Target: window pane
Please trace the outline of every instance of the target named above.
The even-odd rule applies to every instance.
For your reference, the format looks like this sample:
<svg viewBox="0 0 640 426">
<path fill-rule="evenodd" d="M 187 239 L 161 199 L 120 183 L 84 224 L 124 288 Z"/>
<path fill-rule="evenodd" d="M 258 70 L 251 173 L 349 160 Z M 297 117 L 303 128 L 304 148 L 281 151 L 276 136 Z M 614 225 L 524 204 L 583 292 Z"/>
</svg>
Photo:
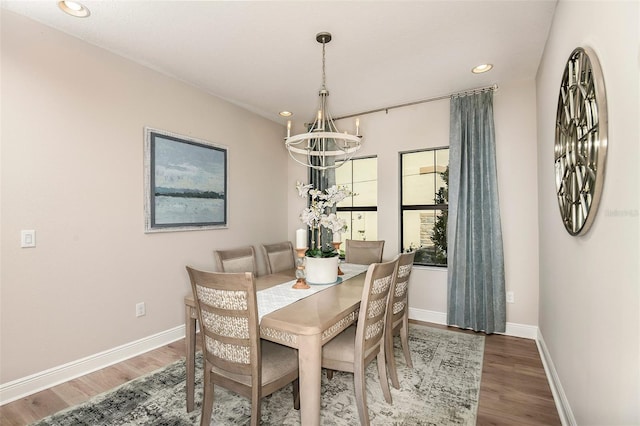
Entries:
<svg viewBox="0 0 640 426">
<path fill-rule="evenodd" d="M 435 175 L 432 173 L 428 174 L 411 175 L 403 178 L 403 205 L 421 205 L 434 204 L 435 197 L 435 193 L 434 189 L 435 185 Z"/>
<path fill-rule="evenodd" d="M 377 206 L 377 158 L 371 158 L 355 159 L 348 161 L 342 166 L 336 169 L 336 184 L 344 186 L 357 195 L 344 200 L 337 205 L 339 207 Z"/>
<path fill-rule="evenodd" d="M 352 161 L 353 167 L 353 190 L 357 195 L 354 197 L 353 206 L 377 206 L 377 158 L 366 158 Z"/>
<path fill-rule="evenodd" d="M 352 181 L 352 161 L 347 161 L 346 163 L 339 167 L 335 169 L 336 184 L 339 186 L 343 186 L 347 188 L 353 192 Z M 353 198 L 349 197 L 336 205 L 339 207 L 352 207 L 352 199 Z"/>
<path fill-rule="evenodd" d="M 352 239 L 357 240 L 377 240 L 377 212 L 353 212 L 352 217 L 353 230 L 352 235 Z"/>
<path fill-rule="evenodd" d="M 353 188 L 353 192 L 356 194 L 353 198 L 353 207 L 372 206 L 377 206 L 377 181 L 373 181 L 357 182 L 354 181 Z"/>
<path fill-rule="evenodd" d="M 336 204 L 336 207 L 340 208 L 343 207 L 352 207 L 353 205 L 353 197 L 346 197 L 344 200 Z M 348 189 L 349 191 L 354 192 L 353 185 L 349 182 L 350 183 L 337 184 L 344 187 Z"/>
<path fill-rule="evenodd" d="M 347 161 L 346 163 L 336 168 L 335 171 L 336 185 L 345 185 L 351 183 L 352 171 L 352 161 Z"/>
<path fill-rule="evenodd" d="M 449 164 L 449 149 L 443 149 L 435 151 L 436 157 L 436 190 L 442 188 L 446 188 L 448 191 L 448 186 L 442 177 L 442 173 L 446 172 Z"/>
<path fill-rule="evenodd" d="M 341 234 L 341 240 L 343 244 L 346 239 L 352 239 L 351 236 L 352 227 L 351 222 L 351 213 L 353 212 L 347 212 L 339 211 L 336 213 L 338 217 L 344 219 L 347 226 L 347 230 Z M 341 248 L 344 249 L 344 247 Z"/>
<path fill-rule="evenodd" d="M 354 211 L 352 212 L 337 212 L 338 217 L 344 218 L 348 226 L 348 230 L 342 234 L 342 243 L 347 239 L 360 240 L 377 240 L 377 212 L 366 211 Z"/>
<path fill-rule="evenodd" d="M 356 194 L 338 204 L 337 215 L 345 220 L 348 228 L 346 232 L 342 233 L 342 243 L 347 239 L 362 240 L 377 240 L 377 234 L 377 192 L 377 157 L 350 160 L 336 170 L 336 184 L 347 187 Z M 344 211 L 344 209 L 351 209 L 367 208 L 367 212 L 363 210 Z"/>
<path fill-rule="evenodd" d="M 413 263 L 429 265 L 446 265 L 446 231 L 447 211 L 439 210 L 405 210 L 403 213 L 403 251 L 416 250 L 416 256 Z"/>
<path fill-rule="evenodd" d="M 402 205 L 422 205 L 435 203 L 436 185 L 436 179 L 441 179 L 439 175 L 442 171 L 438 170 L 435 161 L 435 152 L 434 150 L 420 152 L 408 153 L 402 155 Z"/>
</svg>

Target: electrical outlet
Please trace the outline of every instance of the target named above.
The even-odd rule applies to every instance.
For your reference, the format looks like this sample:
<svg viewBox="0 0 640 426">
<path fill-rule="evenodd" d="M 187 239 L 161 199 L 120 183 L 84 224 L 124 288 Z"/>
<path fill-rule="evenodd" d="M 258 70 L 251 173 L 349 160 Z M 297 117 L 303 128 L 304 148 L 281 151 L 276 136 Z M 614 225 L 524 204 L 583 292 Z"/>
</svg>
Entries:
<svg viewBox="0 0 640 426">
<path fill-rule="evenodd" d="M 146 314 L 145 303 L 143 302 L 141 302 L 136 304 L 136 317 L 140 317 L 145 315 Z"/>
<path fill-rule="evenodd" d="M 514 292 L 513 291 L 510 291 L 506 292 L 506 299 L 507 303 L 515 303 L 514 294 Z"/>
<path fill-rule="evenodd" d="M 22 230 L 21 233 L 21 247 L 23 248 L 32 247 L 36 247 L 35 234 L 35 230 Z"/>
</svg>

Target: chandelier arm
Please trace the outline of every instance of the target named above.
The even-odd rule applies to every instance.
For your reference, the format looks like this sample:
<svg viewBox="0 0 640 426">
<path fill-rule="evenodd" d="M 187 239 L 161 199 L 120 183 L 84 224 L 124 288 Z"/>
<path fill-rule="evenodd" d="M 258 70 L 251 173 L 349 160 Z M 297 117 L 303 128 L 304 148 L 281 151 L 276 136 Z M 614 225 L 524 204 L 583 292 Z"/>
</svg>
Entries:
<svg viewBox="0 0 640 426">
<path fill-rule="evenodd" d="M 289 150 L 290 157 L 295 161 L 300 164 L 306 167 L 312 167 L 308 162 L 304 162 L 295 157 L 294 152 L 294 151 Z"/>
<path fill-rule="evenodd" d="M 319 139 L 334 139 L 348 141 L 359 144 L 361 143 L 362 136 L 348 134 L 336 132 L 309 132 L 296 135 L 294 135 L 286 138 L 285 141 L 286 145 L 290 145 L 298 142 L 306 140 Z"/>
<path fill-rule="evenodd" d="M 292 153 L 300 154 L 315 157 L 323 157 L 321 156 L 330 157 L 337 157 L 348 154 L 353 154 L 359 150 L 355 148 L 348 148 L 343 150 L 333 151 L 325 151 L 324 154 L 320 153 L 319 151 L 315 151 L 308 149 L 293 147 L 289 147 L 289 152 Z"/>
</svg>

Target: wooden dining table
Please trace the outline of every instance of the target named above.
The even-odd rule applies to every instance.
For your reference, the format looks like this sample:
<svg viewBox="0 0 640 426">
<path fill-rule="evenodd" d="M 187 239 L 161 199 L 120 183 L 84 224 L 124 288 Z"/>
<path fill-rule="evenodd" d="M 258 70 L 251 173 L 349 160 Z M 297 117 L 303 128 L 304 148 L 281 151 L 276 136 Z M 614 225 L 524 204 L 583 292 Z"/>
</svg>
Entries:
<svg viewBox="0 0 640 426">
<path fill-rule="evenodd" d="M 298 349 L 300 396 L 300 407 L 301 425 L 320 425 L 321 385 L 321 368 L 322 346 L 356 321 L 358 314 L 366 270 L 339 284 L 327 288 L 265 315 L 260 322 L 261 338 Z M 186 313 L 185 320 L 186 332 L 187 404 L 187 411 L 192 411 L 194 407 L 195 360 L 196 347 L 195 343 L 197 314 L 195 302 L 191 294 L 184 298 Z M 294 279 L 295 270 L 261 276 L 256 278 L 256 290 L 259 291 Z"/>
</svg>

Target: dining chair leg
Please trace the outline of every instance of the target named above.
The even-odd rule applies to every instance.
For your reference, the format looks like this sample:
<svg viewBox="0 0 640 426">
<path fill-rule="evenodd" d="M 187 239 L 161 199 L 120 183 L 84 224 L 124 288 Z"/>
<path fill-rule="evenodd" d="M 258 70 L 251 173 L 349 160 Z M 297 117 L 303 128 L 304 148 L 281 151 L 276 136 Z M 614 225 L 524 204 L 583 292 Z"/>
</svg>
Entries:
<svg viewBox="0 0 640 426">
<path fill-rule="evenodd" d="M 260 386 L 254 386 L 251 392 L 252 396 L 251 401 L 251 420 L 250 422 L 251 426 L 256 426 L 260 425 L 261 415 L 261 395 L 259 390 Z"/>
<path fill-rule="evenodd" d="M 377 362 L 379 378 L 386 403 L 392 404 L 392 399 L 389 386 L 387 372 L 387 368 L 385 360 L 385 355 L 384 348 L 380 346 L 380 350 L 377 356 Z"/>
<path fill-rule="evenodd" d="M 300 405 L 299 384 L 299 379 L 296 379 L 292 384 L 293 389 L 293 393 L 294 409 L 298 410 L 300 409 Z"/>
<path fill-rule="evenodd" d="M 356 364 L 354 371 L 354 385 L 356 398 L 356 402 L 361 426 L 369 426 L 370 422 L 366 400 L 366 383 L 365 368 L 362 362 Z"/>
<path fill-rule="evenodd" d="M 211 422 L 214 398 L 214 386 L 212 381 L 210 372 L 212 367 L 205 362 L 204 381 L 204 395 L 202 405 L 200 426 L 209 426 Z"/>
<path fill-rule="evenodd" d="M 405 317 L 405 321 L 403 321 L 402 327 L 400 331 L 401 342 L 407 366 L 412 369 L 413 367 L 408 341 L 408 322 Z"/>
<path fill-rule="evenodd" d="M 389 375 L 393 388 L 399 389 L 399 381 L 395 362 L 394 347 L 394 335 L 391 331 L 385 338 L 385 350 L 386 354 L 385 356 L 388 367 Z"/>
<path fill-rule="evenodd" d="M 328 380 L 332 380 L 334 372 L 334 370 L 328 369 L 326 369 L 327 376 Z"/>
</svg>

